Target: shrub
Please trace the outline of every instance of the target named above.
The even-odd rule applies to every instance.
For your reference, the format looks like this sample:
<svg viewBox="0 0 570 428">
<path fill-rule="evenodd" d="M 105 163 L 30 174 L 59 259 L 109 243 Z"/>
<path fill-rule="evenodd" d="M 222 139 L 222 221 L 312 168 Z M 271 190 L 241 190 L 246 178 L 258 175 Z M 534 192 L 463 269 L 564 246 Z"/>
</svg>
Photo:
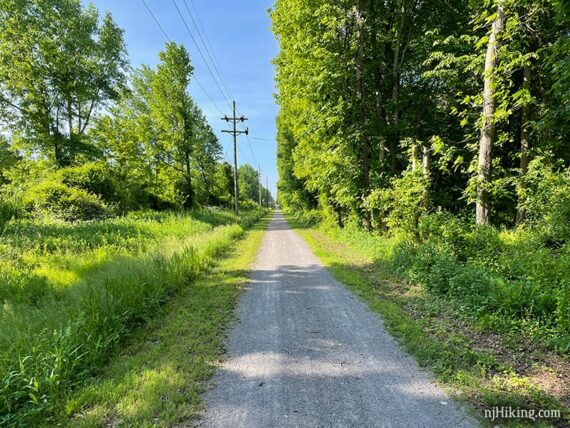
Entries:
<svg viewBox="0 0 570 428">
<path fill-rule="evenodd" d="M 538 157 L 530 164 L 528 173 L 523 184 L 519 190 L 519 195 L 523 201 L 522 206 L 529 221 L 537 225 L 543 236 L 543 242 L 549 246 L 558 246 L 562 243 L 570 241 L 570 169 L 557 169 L 545 163 L 544 159 Z"/>
<path fill-rule="evenodd" d="M 450 292 L 456 295 L 465 297 L 478 305 L 487 305 L 492 282 L 491 278 L 487 271 L 479 267 L 470 265 L 458 266 L 449 280 L 449 288 Z"/>
<path fill-rule="evenodd" d="M 558 327 L 561 333 L 565 335 L 567 342 L 564 351 L 570 351 L 570 280 L 564 282 L 561 286 L 560 290 L 557 297 L 557 304 L 556 315 Z"/>
<path fill-rule="evenodd" d="M 416 233 L 420 217 L 427 213 L 426 193 L 430 182 L 418 171 L 406 171 L 401 178 L 395 179 L 391 182 L 391 187 L 376 189 L 368 196 L 365 202 L 365 206 L 376 220 L 375 228 L 380 229 L 387 227 L 391 230 L 402 230 L 406 232 Z"/>
<path fill-rule="evenodd" d="M 90 220 L 108 217 L 111 213 L 109 207 L 97 196 L 79 188 L 70 187 L 60 182 L 53 180 L 47 180 L 32 188 L 24 195 L 23 206 L 24 210 L 35 215 L 47 215 L 62 220 L 69 221 Z"/>
<path fill-rule="evenodd" d="M 90 193 L 98 196 L 105 201 L 112 202 L 118 202 L 121 198 L 118 191 L 118 187 L 116 181 L 112 176 L 106 165 L 99 163 L 87 163 L 80 166 L 64 168 L 57 171 L 54 178 L 59 181 L 68 186 L 84 190 Z"/>
<path fill-rule="evenodd" d="M 12 204 L 7 201 L 0 199 L 0 227 L 2 227 L 12 219 L 15 213 L 15 208 Z"/>
<path fill-rule="evenodd" d="M 466 256 L 464 252 L 466 244 L 466 239 L 465 235 L 469 232 L 469 226 L 457 217 L 450 213 L 445 211 L 438 211 L 424 216 L 419 220 L 418 229 L 418 237 L 421 242 L 431 241 L 444 243 L 451 248 L 459 260 L 466 261 Z"/>
<path fill-rule="evenodd" d="M 402 274 L 410 281 L 415 282 L 423 286 L 429 290 L 441 294 L 447 293 L 450 289 L 451 280 L 456 273 L 460 266 L 452 251 L 445 246 L 432 242 L 417 245 L 417 247 L 410 241 L 405 241 L 395 246 L 394 252 L 394 263 L 397 271 Z"/>
</svg>

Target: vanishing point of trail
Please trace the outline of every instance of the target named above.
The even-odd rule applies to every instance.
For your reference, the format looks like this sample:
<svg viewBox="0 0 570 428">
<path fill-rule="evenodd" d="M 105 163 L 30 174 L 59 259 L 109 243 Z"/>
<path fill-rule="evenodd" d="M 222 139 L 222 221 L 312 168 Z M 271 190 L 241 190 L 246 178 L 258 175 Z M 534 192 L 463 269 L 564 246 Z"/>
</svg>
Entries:
<svg viewBox="0 0 570 428">
<path fill-rule="evenodd" d="M 304 242 L 288 225 L 279 211 L 273 219 L 266 233 L 255 265 L 252 270 L 250 284 L 237 309 L 238 321 L 230 332 L 227 355 L 213 381 L 212 389 L 205 395 L 206 409 L 201 425 L 207 427 L 473 427 L 477 423 L 468 416 L 431 381 L 429 374 L 419 370 L 417 364 L 401 350 L 385 330 L 380 319 L 329 274 Z"/>
</svg>

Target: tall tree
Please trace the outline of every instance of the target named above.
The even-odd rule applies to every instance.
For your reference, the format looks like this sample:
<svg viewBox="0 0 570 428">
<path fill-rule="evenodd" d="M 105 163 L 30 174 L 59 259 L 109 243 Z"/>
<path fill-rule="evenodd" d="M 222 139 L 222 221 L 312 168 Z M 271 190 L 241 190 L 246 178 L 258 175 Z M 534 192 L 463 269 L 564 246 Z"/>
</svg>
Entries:
<svg viewBox="0 0 570 428">
<path fill-rule="evenodd" d="M 476 211 L 476 223 L 480 225 L 486 225 L 490 223 L 490 193 L 489 189 L 491 181 L 492 167 L 492 151 L 495 138 L 495 104 L 496 86 L 497 52 L 500 41 L 499 39 L 505 24 L 505 14 L 503 5 L 499 3 L 494 21 L 490 32 L 485 60 L 485 72 L 483 95 L 483 121 L 479 146 L 478 171 L 478 181 Z"/>
<path fill-rule="evenodd" d="M 80 0 L 0 0 L 0 119 L 24 148 L 39 150 L 41 154 L 53 160 L 58 167 L 70 165 L 80 153 L 90 153 L 91 146 L 85 136 L 94 116 L 107 101 L 117 99 L 119 92 L 124 85 L 127 62 L 122 30 L 117 27 L 109 13 L 101 19 L 94 6 L 83 7 Z"/>
<path fill-rule="evenodd" d="M 163 162 L 179 173 L 181 180 L 179 187 L 184 199 L 184 206 L 190 209 L 194 204 L 194 192 L 192 180 L 192 160 L 193 146 L 195 142 L 196 119 L 192 114 L 195 110 L 194 103 L 188 92 L 188 88 L 193 70 L 188 53 L 184 46 L 168 42 L 164 51 L 159 54 L 161 62 L 158 66 L 152 85 L 152 97 L 150 101 L 150 111 L 158 131 L 159 143 L 164 150 Z"/>
</svg>

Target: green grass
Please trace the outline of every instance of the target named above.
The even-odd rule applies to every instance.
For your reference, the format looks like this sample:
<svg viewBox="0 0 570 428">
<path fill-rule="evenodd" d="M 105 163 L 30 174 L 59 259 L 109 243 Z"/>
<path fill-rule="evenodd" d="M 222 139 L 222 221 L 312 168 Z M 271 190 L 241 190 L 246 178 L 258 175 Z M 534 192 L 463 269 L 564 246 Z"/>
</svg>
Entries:
<svg viewBox="0 0 570 428">
<path fill-rule="evenodd" d="M 79 389 L 68 400 L 63 417 L 71 426 L 90 427 L 107 425 L 118 426 L 171 426 L 187 422 L 196 416 L 202 407 L 199 394 L 204 391 L 205 383 L 213 374 L 223 350 L 223 341 L 226 330 L 233 317 L 233 309 L 247 277 L 248 270 L 257 253 L 268 219 L 266 217 L 235 246 L 225 251 L 224 257 L 210 274 L 188 285 L 177 298 L 164 305 L 152 322 L 140 329 L 125 348 L 111 362 L 92 384 Z"/>
<path fill-rule="evenodd" d="M 527 409 L 563 409 L 563 414 L 570 415 L 567 400 L 541 384 L 542 378 L 553 367 L 547 367 L 549 357 L 555 357 L 563 373 L 567 373 L 568 360 L 556 355 L 552 356 L 547 349 L 538 348 L 522 353 L 520 333 L 487 333 L 476 319 L 460 302 L 428 292 L 423 287 L 401 281 L 395 273 L 388 257 L 394 244 L 393 240 L 376 238 L 364 233 L 343 232 L 336 229 L 305 225 L 289 217 L 289 222 L 299 232 L 322 262 L 329 268 L 337 279 L 348 286 L 376 312 L 381 315 L 388 331 L 398 339 L 404 349 L 415 357 L 419 364 L 430 369 L 451 395 L 470 404 L 475 415 L 482 416 L 483 409 L 495 406 L 509 406 Z M 545 421 L 539 421 L 538 426 L 563 426 L 567 421 Z M 504 421 L 500 423 L 515 426 L 524 426 L 524 421 Z M 530 369 L 520 370 L 521 361 L 531 363 Z M 564 387 L 564 378 L 554 380 Z M 485 424 L 493 425 L 489 421 L 481 420 Z"/>
<path fill-rule="evenodd" d="M 260 213 L 253 213 L 238 219 L 226 211 L 197 211 L 184 214 L 135 213 L 126 217 L 101 222 L 59 223 L 11 222 L 4 230 L 0 243 L 0 296 L 2 303 L 0 314 L 0 423 L 6 425 L 34 425 L 41 421 L 53 421 L 63 398 L 72 389 L 99 371 L 127 336 L 153 317 L 162 304 L 185 289 L 197 278 L 210 269 L 215 260 L 243 234 L 245 228 L 252 225 Z"/>
</svg>

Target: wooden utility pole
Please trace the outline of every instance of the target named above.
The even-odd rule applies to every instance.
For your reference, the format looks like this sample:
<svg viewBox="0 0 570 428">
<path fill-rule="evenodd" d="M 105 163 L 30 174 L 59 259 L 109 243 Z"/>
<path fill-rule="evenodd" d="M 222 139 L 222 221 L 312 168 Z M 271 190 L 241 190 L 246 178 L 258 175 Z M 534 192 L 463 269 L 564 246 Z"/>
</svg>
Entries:
<svg viewBox="0 0 570 428">
<path fill-rule="evenodd" d="M 243 116 L 236 118 L 236 103 L 237 102 L 233 101 L 233 113 L 232 117 L 225 116 L 220 120 L 224 120 L 227 122 L 232 122 L 233 126 L 233 130 L 222 130 L 222 132 L 228 133 L 233 135 L 234 163 L 234 210 L 236 215 L 240 214 L 239 213 L 239 194 L 238 181 L 237 158 L 237 135 L 243 134 L 247 135 L 250 133 L 247 127 L 245 131 L 237 131 L 237 122 L 243 122 L 249 120 Z"/>
</svg>

